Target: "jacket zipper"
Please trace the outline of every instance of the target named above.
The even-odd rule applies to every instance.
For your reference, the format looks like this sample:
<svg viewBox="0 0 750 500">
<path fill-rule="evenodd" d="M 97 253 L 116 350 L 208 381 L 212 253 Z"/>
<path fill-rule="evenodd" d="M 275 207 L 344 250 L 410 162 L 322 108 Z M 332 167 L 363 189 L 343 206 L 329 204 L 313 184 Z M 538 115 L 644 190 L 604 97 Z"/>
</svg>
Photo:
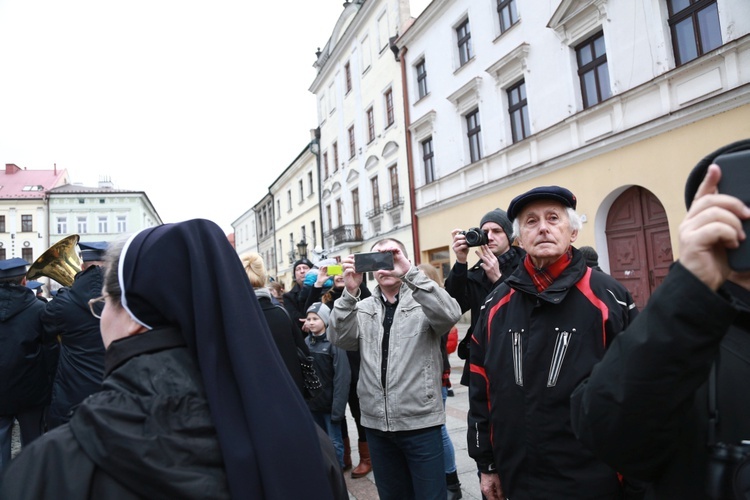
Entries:
<svg viewBox="0 0 750 500">
<path fill-rule="evenodd" d="M 571 332 L 566 331 L 560 331 L 556 328 L 558 332 L 556 340 L 548 377 L 547 387 L 553 387 L 556 385 L 564 359 L 572 334 Z M 575 328 L 571 330 L 575 333 Z"/>
<path fill-rule="evenodd" d="M 523 331 L 522 329 L 521 332 L 512 332 L 513 352 L 513 361 L 514 365 L 515 381 L 518 386 L 523 386 L 522 357 L 523 356 L 522 339 L 521 335 Z"/>
</svg>

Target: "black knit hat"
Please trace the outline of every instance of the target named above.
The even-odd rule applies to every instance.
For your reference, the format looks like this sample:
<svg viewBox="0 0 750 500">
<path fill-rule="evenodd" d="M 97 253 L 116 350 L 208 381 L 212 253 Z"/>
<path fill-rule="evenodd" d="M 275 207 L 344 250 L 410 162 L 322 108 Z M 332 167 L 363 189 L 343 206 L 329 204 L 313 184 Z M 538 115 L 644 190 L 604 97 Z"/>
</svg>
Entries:
<svg viewBox="0 0 750 500">
<path fill-rule="evenodd" d="M 501 226 L 508 239 L 511 240 L 513 232 L 512 223 L 505 211 L 499 208 L 497 208 L 484 215 L 480 222 L 480 229 L 486 222 L 493 222 Z"/>
<path fill-rule="evenodd" d="M 721 155 L 750 149 L 750 139 L 744 139 L 724 146 L 711 153 L 698 162 L 689 175 L 686 183 L 684 196 L 686 207 L 689 209 L 694 199 L 698 188 L 705 177 L 708 168 L 714 161 L 717 157 Z"/>
<path fill-rule="evenodd" d="M 296 267 L 303 264 L 308 266 L 311 270 L 314 266 L 314 265 L 311 261 L 306 258 L 302 258 L 294 262 L 293 267 L 292 274 L 294 275 L 296 272 Z"/>
</svg>

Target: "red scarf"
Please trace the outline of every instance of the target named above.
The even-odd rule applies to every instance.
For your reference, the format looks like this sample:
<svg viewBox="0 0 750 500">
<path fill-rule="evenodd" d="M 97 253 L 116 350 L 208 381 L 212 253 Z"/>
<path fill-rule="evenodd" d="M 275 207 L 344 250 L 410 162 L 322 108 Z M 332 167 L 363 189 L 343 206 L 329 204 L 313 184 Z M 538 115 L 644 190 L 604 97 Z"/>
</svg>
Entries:
<svg viewBox="0 0 750 500">
<path fill-rule="evenodd" d="M 545 268 L 541 269 L 534 267 L 529 254 L 527 254 L 524 260 L 524 266 L 531 278 L 538 292 L 542 292 L 548 288 L 562 273 L 568 266 L 572 259 L 572 247 L 569 247 L 567 251 L 555 262 Z"/>
</svg>

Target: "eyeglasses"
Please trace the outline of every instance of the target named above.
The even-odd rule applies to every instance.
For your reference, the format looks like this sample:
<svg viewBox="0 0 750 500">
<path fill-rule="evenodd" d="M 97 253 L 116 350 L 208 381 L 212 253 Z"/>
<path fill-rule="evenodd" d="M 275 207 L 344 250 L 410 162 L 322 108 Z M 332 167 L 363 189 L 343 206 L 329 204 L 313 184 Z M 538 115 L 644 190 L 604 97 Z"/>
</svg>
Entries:
<svg viewBox="0 0 750 500">
<path fill-rule="evenodd" d="M 104 305 L 107 295 L 101 295 L 101 296 L 88 300 L 88 305 L 91 313 L 96 319 L 101 319 L 101 313 L 96 311 L 94 306 L 97 304 L 102 303 L 101 309 L 103 309 Z"/>
</svg>

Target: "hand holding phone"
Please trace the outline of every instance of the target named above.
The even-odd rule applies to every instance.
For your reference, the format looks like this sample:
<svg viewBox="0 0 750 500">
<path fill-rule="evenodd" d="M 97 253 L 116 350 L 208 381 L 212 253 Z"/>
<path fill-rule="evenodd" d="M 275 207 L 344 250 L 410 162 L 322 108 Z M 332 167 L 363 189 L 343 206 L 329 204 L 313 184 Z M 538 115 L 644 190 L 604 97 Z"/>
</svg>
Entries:
<svg viewBox="0 0 750 500">
<path fill-rule="evenodd" d="M 354 265 L 356 273 L 362 273 L 371 272 L 379 270 L 394 270 L 393 252 L 370 252 L 368 253 L 364 253 L 354 254 Z"/>
<path fill-rule="evenodd" d="M 721 168 L 721 177 L 718 184 L 719 193 L 734 196 L 743 202 L 746 206 L 750 206 L 750 150 L 746 150 L 717 156 L 714 161 Z M 741 242 L 738 248 L 727 250 L 728 266 L 735 271 L 750 271 L 750 237 Z M 750 235 L 750 220 L 742 221 L 743 229 L 747 235 Z"/>
</svg>

